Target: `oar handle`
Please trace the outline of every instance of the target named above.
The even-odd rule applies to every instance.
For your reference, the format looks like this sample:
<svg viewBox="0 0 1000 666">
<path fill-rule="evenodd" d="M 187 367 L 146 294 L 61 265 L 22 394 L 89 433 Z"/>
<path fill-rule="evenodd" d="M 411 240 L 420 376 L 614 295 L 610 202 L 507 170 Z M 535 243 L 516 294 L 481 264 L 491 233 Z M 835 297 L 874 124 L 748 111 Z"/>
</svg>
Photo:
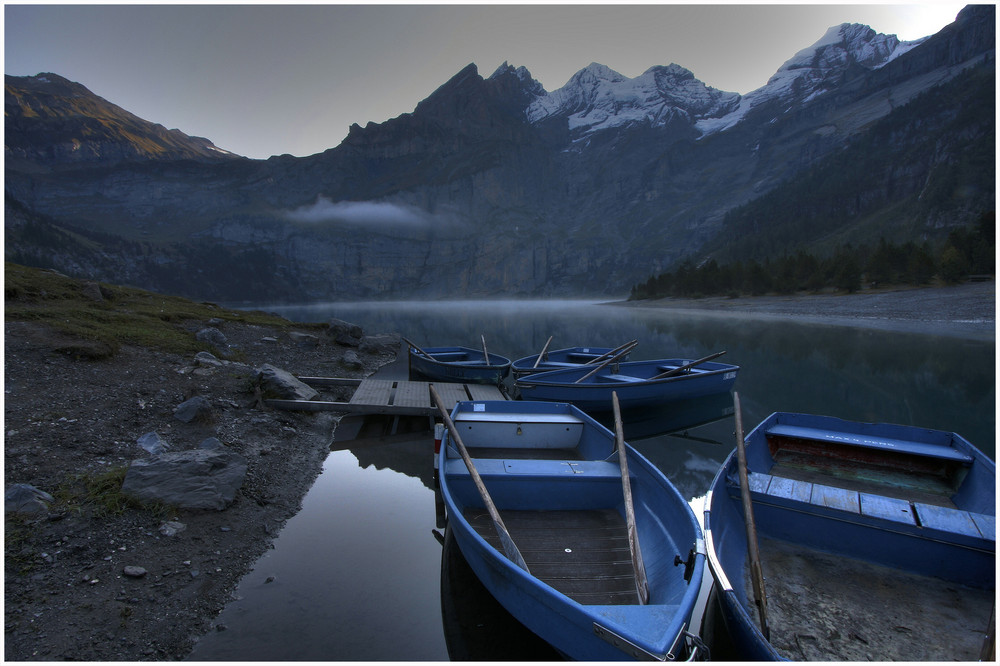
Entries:
<svg viewBox="0 0 1000 666">
<path fill-rule="evenodd" d="M 620 351 L 615 355 L 610 357 L 585 375 L 574 381 L 574 383 L 579 383 L 593 375 L 606 366 L 613 362 L 618 360 L 620 357 L 625 355 L 631 351 L 632 347 L 628 347 Z"/>
<path fill-rule="evenodd" d="M 618 353 L 627 348 L 630 352 L 638 343 L 638 340 L 633 340 L 600 355 L 596 358 L 591 360 L 583 365 L 588 365 L 600 362 L 607 357 Z"/>
<path fill-rule="evenodd" d="M 544 356 L 554 336 L 549 336 L 549 337 L 542 350 L 539 354 L 532 368 L 537 368 L 540 362 Z"/>
<path fill-rule="evenodd" d="M 650 378 L 653 380 L 662 379 L 682 373 L 686 370 L 716 358 L 726 353 L 726 351 L 721 351 L 702 358 L 677 367 Z"/>
<path fill-rule="evenodd" d="M 415 350 L 420 354 L 424 356 L 429 359 L 433 360 L 433 357 L 414 343 L 407 339 L 408 338 L 403 337 L 402 339 L 407 345 Z"/>
<path fill-rule="evenodd" d="M 524 559 L 509 533 L 492 499 L 461 438 L 457 429 L 434 386 L 430 383 L 429 391 L 458 450 L 490 515 L 506 556 L 525 571 L 528 572 L 528 567 Z"/>
</svg>

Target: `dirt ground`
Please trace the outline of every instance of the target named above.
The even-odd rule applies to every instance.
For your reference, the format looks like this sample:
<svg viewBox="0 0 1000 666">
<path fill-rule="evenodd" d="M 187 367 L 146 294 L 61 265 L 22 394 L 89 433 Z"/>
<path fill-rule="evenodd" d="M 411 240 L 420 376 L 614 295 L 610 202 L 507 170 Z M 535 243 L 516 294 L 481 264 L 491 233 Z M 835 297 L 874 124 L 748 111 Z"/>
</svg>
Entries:
<svg viewBox="0 0 1000 666">
<path fill-rule="evenodd" d="M 126 661 L 183 659 L 230 598 L 240 579 L 266 550 L 286 520 L 295 514 L 328 453 L 337 417 L 329 413 L 313 414 L 261 409 L 252 390 L 254 369 L 267 362 L 300 376 L 365 377 L 395 358 L 395 353 L 358 353 L 363 368 L 347 368 L 341 359 L 348 349 L 319 332 L 316 347 L 304 347 L 286 333 L 244 324 L 223 323 L 220 328 L 232 346 L 240 350 L 241 363 L 214 368 L 196 367 L 193 358 L 127 346 L 110 359 L 98 361 L 75 360 L 54 351 L 62 341 L 48 330 L 24 322 L 5 322 L 5 489 L 16 483 L 28 483 L 56 497 L 47 515 L 32 519 L 5 516 L 5 661 L 46 660 Z M 197 448 L 202 439 L 214 436 L 247 459 L 249 471 L 234 502 L 223 511 L 103 510 L 80 498 L 80 475 L 96 478 L 145 455 L 136 439 L 154 430 L 176 450 Z M 209 399 L 214 410 L 209 424 L 184 424 L 172 415 L 178 404 L 198 394 Z M 163 527 L 167 522 L 183 523 L 183 529 L 170 537 Z M 139 577 L 125 575 L 125 567 L 141 567 L 146 573 Z M 324 392 L 323 399 L 344 400 L 347 396 Z"/>
</svg>

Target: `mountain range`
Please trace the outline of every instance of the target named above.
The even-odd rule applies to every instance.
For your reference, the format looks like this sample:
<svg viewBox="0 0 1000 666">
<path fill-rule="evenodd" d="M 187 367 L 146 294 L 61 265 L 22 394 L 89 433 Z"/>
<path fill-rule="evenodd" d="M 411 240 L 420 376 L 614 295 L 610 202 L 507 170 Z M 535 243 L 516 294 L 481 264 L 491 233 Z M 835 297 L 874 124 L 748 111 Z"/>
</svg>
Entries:
<svg viewBox="0 0 1000 666">
<path fill-rule="evenodd" d="M 54 73 L 5 78 L 5 256 L 7 260 L 202 299 L 251 302 L 504 296 L 625 295 L 632 284 L 687 259 L 728 258 L 820 248 L 831 242 L 937 240 L 995 207 L 995 6 L 972 4 L 938 34 L 910 43 L 857 24 L 833 26 L 819 42 L 793 55 L 762 88 L 744 95 L 713 89 L 680 65 L 656 66 L 631 79 L 595 62 L 579 71 L 563 88 L 547 93 L 526 68 L 504 64 L 485 79 L 471 63 L 407 113 L 379 124 L 353 125 L 343 143 L 317 155 L 252 160 L 218 149 L 212 142 L 143 120 Z"/>
</svg>

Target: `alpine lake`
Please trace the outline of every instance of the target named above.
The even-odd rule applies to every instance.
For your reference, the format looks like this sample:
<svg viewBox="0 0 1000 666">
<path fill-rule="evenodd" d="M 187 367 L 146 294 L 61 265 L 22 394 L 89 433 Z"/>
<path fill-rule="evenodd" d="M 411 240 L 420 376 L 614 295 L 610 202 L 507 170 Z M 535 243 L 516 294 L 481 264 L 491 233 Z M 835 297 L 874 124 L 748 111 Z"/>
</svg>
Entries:
<svg viewBox="0 0 1000 666">
<path fill-rule="evenodd" d="M 188 659 L 198 661 L 355 661 L 548 660 L 560 657 L 509 616 L 479 583 L 445 535 L 442 505 L 435 490 L 432 437 L 426 433 L 382 438 L 364 433 L 388 426 L 345 415 L 334 434 L 329 457 L 298 514 L 287 523 L 269 550 L 240 584 L 233 599 L 216 620 L 219 630 L 203 636 Z M 345 320 L 362 326 L 366 334 L 397 333 L 423 347 L 462 345 L 480 349 L 484 336 L 489 351 L 513 359 L 538 353 L 552 335 L 551 349 L 586 345 L 610 347 L 639 340 L 629 359 L 677 358 L 696 359 L 725 350 L 719 361 L 741 366 L 736 383 L 746 433 L 773 411 L 816 413 L 860 421 L 901 423 L 957 432 L 995 459 L 995 343 L 992 337 L 914 333 L 868 326 L 804 323 L 788 318 L 682 313 L 668 309 L 613 306 L 592 301 L 438 301 L 430 302 L 344 303 L 266 308 L 294 321 Z M 736 443 L 732 395 L 625 417 L 626 440 L 661 469 L 689 501 L 700 519 L 706 489 Z M 397 361 L 376 373 L 379 378 L 408 379 L 407 357 L 403 346 Z M 725 646 L 708 645 L 722 657 Z"/>
</svg>

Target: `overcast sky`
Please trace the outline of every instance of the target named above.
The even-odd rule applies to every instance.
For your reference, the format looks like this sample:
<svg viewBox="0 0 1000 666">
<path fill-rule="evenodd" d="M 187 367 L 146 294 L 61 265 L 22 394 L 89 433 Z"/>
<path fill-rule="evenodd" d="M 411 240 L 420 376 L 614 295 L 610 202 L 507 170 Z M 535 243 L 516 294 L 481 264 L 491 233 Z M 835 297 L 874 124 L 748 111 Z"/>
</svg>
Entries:
<svg viewBox="0 0 1000 666">
<path fill-rule="evenodd" d="M 23 76 L 50 71 L 82 84 L 98 95 L 147 120 L 212 140 L 217 146 L 255 159 L 286 153 L 302 157 L 339 145 L 352 123 L 381 122 L 409 111 L 470 62 L 486 78 L 504 62 L 525 67 L 550 92 L 563 86 L 573 74 L 595 61 L 633 78 L 654 65 L 680 64 L 711 87 L 743 94 L 760 87 L 789 57 L 820 39 L 829 27 L 846 22 L 868 24 L 877 31 L 910 40 L 933 34 L 952 21 L 963 5 L 934 2 L 921 5 L 754 5 L 670 4 L 617 6 L 585 4 L 531 5 L 156 5 L 4 5 L 5 74 Z"/>
</svg>

